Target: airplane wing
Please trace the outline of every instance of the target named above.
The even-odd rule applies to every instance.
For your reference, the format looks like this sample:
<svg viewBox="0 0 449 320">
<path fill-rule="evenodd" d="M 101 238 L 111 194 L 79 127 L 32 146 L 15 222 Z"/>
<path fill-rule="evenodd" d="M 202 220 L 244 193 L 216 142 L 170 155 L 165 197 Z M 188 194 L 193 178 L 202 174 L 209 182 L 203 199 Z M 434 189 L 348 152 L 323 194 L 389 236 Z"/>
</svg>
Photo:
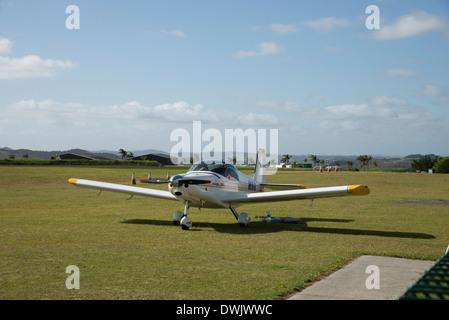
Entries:
<svg viewBox="0 0 449 320">
<path fill-rule="evenodd" d="M 222 201 L 229 204 L 234 203 L 261 202 L 282 201 L 304 199 L 310 199 L 345 196 L 356 195 L 366 195 L 370 193 L 369 187 L 362 185 L 349 185 L 347 186 L 325 187 L 305 189 L 293 190 L 251 193 L 245 194 L 236 194 L 228 196 L 222 199 Z"/>
<path fill-rule="evenodd" d="M 266 183 L 260 183 L 261 186 L 265 188 L 281 190 L 301 189 L 305 189 L 306 187 L 302 185 L 298 184 L 284 184 Z"/>
<path fill-rule="evenodd" d="M 177 198 L 168 191 L 165 191 L 152 189 L 130 186 L 123 185 L 103 182 L 89 180 L 79 179 L 75 179 L 71 178 L 73 179 L 69 179 L 69 182 L 76 186 L 105 190 L 129 194 L 134 195 L 139 195 L 151 197 L 161 198 L 171 200 L 177 200 Z"/>
</svg>

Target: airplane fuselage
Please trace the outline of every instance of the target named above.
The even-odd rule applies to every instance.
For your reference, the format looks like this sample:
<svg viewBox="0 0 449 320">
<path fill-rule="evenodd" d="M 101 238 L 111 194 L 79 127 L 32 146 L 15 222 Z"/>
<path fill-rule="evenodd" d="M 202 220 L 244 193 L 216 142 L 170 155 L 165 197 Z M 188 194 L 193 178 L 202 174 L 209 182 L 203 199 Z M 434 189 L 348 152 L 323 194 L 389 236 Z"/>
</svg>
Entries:
<svg viewBox="0 0 449 320">
<path fill-rule="evenodd" d="M 259 183 L 243 174 L 238 174 L 238 179 L 234 178 L 226 178 L 217 173 L 209 171 L 199 172 L 201 171 L 196 171 L 173 176 L 170 180 L 171 182 L 175 182 L 179 180 L 203 180 L 207 183 L 197 184 L 184 183 L 180 184 L 173 183 L 169 183 L 168 188 L 171 194 L 173 194 L 180 202 L 190 201 L 190 206 L 205 208 L 228 208 L 230 204 L 220 201 L 224 198 L 229 195 L 237 193 L 249 193 L 261 191 L 261 188 Z"/>
</svg>

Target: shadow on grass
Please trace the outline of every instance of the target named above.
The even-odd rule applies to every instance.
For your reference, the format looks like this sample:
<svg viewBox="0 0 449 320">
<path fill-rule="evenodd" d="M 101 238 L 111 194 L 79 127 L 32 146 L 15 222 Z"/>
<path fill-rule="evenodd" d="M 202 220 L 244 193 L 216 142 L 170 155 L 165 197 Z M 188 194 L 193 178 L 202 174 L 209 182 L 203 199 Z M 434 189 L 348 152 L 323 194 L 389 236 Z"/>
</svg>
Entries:
<svg viewBox="0 0 449 320">
<path fill-rule="evenodd" d="M 343 223 L 353 222 L 355 220 L 342 219 L 308 218 L 302 218 L 300 224 L 278 223 L 272 223 L 252 222 L 248 227 L 242 228 L 237 222 L 233 223 L 194 222 L 193 226 L 188 231 L 205 231 L 209 228 L 212 228 L 218 232 L 234 234 L 256 234 L 271 233 L 285 231 L 337 234 L 350 235 L 372 236 L 402 238 L 425 239 L 433 239 L 436 237 L 429 234 L 421 233 L 394 231 L 370 230 L 339 228 L 317 227 L 311 227 L 307 226 L 307 222 L 316 221 Z M 172 221 L 144 219 L 133 219 L 122 221 L 121 223 L 145 225 L 166 226 L 175 227 L 181 230 L 181 226 L 175 226 Z"/>
</svg>

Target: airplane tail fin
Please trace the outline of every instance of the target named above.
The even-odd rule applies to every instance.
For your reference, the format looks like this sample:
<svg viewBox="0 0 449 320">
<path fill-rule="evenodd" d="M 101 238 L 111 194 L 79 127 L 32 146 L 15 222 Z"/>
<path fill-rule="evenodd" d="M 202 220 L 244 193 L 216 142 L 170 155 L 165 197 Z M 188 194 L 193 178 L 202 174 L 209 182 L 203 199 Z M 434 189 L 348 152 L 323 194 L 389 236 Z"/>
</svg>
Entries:
<svg viewBox="0 0 449 320">
<path fill-rule="evenodd" d="M 257 153 L 256 160 L 256 162 L 254 174 L 254 180 L 255 180 L 260 183 L 265 183 L 266 181 L 266 174 L 264 164 L 266 163 L 265 160 L 265 150 L 263 149 L 259 149 Z"/>
</svg>

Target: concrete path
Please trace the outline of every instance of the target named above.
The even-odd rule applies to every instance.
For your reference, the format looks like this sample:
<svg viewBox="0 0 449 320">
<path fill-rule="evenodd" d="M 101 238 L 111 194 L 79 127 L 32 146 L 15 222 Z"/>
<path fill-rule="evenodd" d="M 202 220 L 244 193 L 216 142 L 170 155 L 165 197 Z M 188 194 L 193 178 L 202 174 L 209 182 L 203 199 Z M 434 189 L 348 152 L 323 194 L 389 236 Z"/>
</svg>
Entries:
<svg viewBox="0 0 449 320">
<path fill-rule="evenodd" d="M 413 284 L 420 278 L 422 274 L 434 265 L 436 261 L 428 261 L 376 256 L 369 256 L 365 255 L 358 258 L 345 267 L 300 292 L 293 295 L 287 300 L 389 300 L 396 299 L 400 296 Z"/>
</svg>

